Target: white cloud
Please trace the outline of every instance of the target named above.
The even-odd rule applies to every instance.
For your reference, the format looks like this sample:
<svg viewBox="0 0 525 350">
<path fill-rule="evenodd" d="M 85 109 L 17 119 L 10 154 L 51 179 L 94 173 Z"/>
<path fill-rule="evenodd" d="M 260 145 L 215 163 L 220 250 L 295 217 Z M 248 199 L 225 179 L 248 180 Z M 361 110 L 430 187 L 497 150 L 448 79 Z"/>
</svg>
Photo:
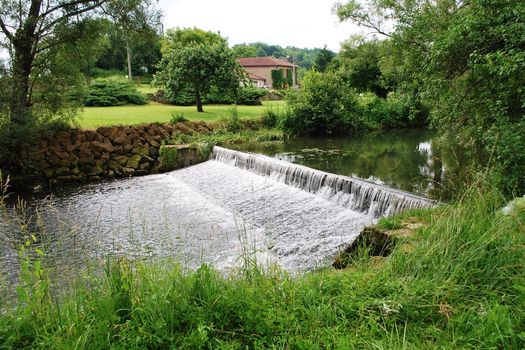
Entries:
<svg viewBox="0 0 525 350">
<path fill-rule="evenodd" d="M 229 39 L 230 45 L 260 41 L 269 44 L 312 48 L 327 45 L 331 50 L 338 51 L 341 43 L 351 35 L 360 32 L 355 26 L 349 23 L 339 23 L 336 16 L 332 14 L 331 10 L 335 0 L 221 0 L 160 0 L 160 5 L 164 12 L 164 25 L 165 29 L 177 27 L 195 27 L 220 33 Z"/>
</svg>

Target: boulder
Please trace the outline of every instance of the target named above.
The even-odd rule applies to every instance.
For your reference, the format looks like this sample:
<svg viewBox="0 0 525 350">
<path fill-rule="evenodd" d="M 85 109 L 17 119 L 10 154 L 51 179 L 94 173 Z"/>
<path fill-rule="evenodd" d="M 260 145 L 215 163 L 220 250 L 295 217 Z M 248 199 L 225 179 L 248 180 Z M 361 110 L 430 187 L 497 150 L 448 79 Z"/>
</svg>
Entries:
<svg viewBox="0 0 525 350">
<path fill-rule="evenodd" d="M 139 168 L 142 171 L 147 171 L 151 168 L 150 163 L 146 162 L 142 163 L 140 163 Z"/>
<path fill-rule="evenodd" d="M 127 164 L 128 158 L 128 157 L 121 155 L 118 156 L 114 156 L 112 157 L 114 161 L 115 161 L 120 164 L 118 165 L 125 166 Z"/>
<path fill-rule="evenodd" d="M 113 151 L 113 145 L 110 143 L 105 143 L 98 141 L 92 141 L 90 144 L 90 148 L 93 152 L 106 153 L 112 153 Z"/>
<path fill-rule="evenodd" d="M 96 166 L 92 166 L 86 173 L 90 176 L 97 176 L 103 173 L 104 172 L 102 168 L 98 165 L 94 165 Z"/>
<path fill-rule="evenodd" d="M 58 166 L 58 164 L 60 160 L 60 159 L 54 156 L 49 156 L 48 155 L 47 160 L 52 166 Z"/>
<path fill-rule="evenodd" d="M 139 167 L 140 162 L 142 158 L 142 156 L 140 155 L 135 155 L 128 159 L 126 166 L 127 168 L 138 169 Z"/>
<path fill-rule="evenodd" d="M 108 162 L 108 166 L 106 167 L 112 171 L 120 170 L 122 167 L 122 165 L 116 161 L 114 160 L 112 160 Z"/>
<path fill-rule="evenodd" d="M 38 168 L 42 170 L 44 170 L 49 168 L 52 166 L 45 160 L 40 160 L 38 163 Z"/>
<path fill-rule="evenodd" d="M 75 168 L 72 168 L 70 172 L 71 172 L 72 175 L 76 176 L 80 175 L 80 169 L 77 167 L 73 167 Z"/>
<path fill-rule="evenodd" d="M 148 143 L 153 147 L 158 148 L 160 147 L 160 145 L 157 141 L 153 140 Z"/>
<path fill-rule="evenodd" d="M 113 139 L 113 143 L 117 145 L 120 145 L 124 146 L 129 144 L 132 142 L 126 137 L 128 136 L 120 136 Z"/>
<path fill-rule="evenodd" d="M 49 168 L 45 170 L 44 169 L 44 174 L 46 177 L 46 178 L 50 179 L 54 177 L 55 171 L 53 168 Z"/>
<path fill-rule="evenodd" d="M 121 171 L 124 176 L 130 176 L 134 174 L 135 173 L 135 169 L 124 167 L 126 168 L 122 168 Z"/>
<path fill-rule="evenodd" d="M 51 149 L 53 155 L 60 159 L 67 159 L 69 158 L 69 154 L 67 152 L 61 151 L 63 150 L 56 148 L 52 148 L 54 149 Z"/>
<path fill-rule="evenodd" d="M 71 161 L 68 159 L 61 159 L 58 164 L 61 167 L 70 167 L 71 165 Z"/>
<path fill-rule="evenodd" d="M 94 141 L 96 136 L 96 132 L 90 130 L 86 130 L 85 133 L 84 132 L 87 141 Z"/>
<path fill-rule="evenodd" d="M 60 168 L 56 169 L 56 176 L 58 177 L 68 175 L 70 174 L 70 170 L 69 167 L 58 167 Z"/>
<path fill-rule="evenodd" d="M 79 158 L 78 163 L 79 166 L 93 165 L 95 163 L 94 156 L 91 154 L 90 156 L 84 157 Z"/>
</svg>

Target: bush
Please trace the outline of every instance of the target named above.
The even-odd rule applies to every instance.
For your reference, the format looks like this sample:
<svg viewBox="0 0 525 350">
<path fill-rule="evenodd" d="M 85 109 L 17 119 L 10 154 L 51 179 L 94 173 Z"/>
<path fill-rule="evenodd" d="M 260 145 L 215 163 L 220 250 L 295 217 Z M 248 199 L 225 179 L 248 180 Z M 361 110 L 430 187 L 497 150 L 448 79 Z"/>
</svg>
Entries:
<svg viewBox="0 0 525 350">
<path fill-rule="evenodd" d="M 423 126 L 427 124 L 428 111 L 410 96 L 405 94 L 400 94 L 391 92 L 386 99 L 378 97 L 375 93 L 370 93 L 361 94 L 359 98 L 359 103 L 362 109 L 368 124 L 375 128 L 398 128 L 416 126 Z"/>
<path fill-rule="evenodd" d="M 144 96 L 137 91 L 135 86 L 130 83 L 110 80 L 111 81 L 98 81 L 88 87 L 84 99 L 84 106 L 116 106 L 128 104 L 132 104 L 141 105 L 146 104 L 146 100 Z"/>
<path fill-rule="evenodd" d="M 239 90 L 237 98 L 237 104 L 242 105 L 261 105 L 260 99 L 266 95 L 267 91 L 266 89 L 249 86 L 248 87 L 244 87 Z"/>
<path fill-rule="evenodd" d="M 262 120 L 264 126 L 268 128 L 273 128 L 277 126 L 279 119 L 278 114 L 272 107 L 268 107 L 263 113 Z"/>
<path fill-rule="evenodd" d="M 185 118 L 183 113 L 182 112 L 178 113 L 172 112 L 172 116 L 170 121 L 173 125 L 174 124 L 181 122 L 186 122 L 189 121 Z"/>
<path fill-rule="evenodd" d="M 363 113 L 359 105 L 355 91 L 338 76 L 332 73 L 322 73 L 311 71 L 304 77 L 302 90 L 294 92 L 289 92 L 287 96 L 290 112 L 282 122 L 282 127 L 287 131 L 298 134 L 332 134 L 363 130 L 370 127 L 363 117 Z"/>
<path fill-rule="evenodd" d="M 230 132 L 238 132 L 241 130 L 242 126 L 239 118 L 237 106 L 235 105 L 234 104 L 230 110 L 231 116 L 227 123 L 227 130 Z"/>
<path fill-rule="evenodd" d="M 249 86 L 240 88 L 236 94 L 230 92 L 226 92 L 216 89 L 212 90 L 210 93 L 203 97 L 203 104 L 227 104 L 250 105 L 260 105 L 261 103 L 260 99 L 267 94 L 267 90 L 265 89 Z M 177 91 L 163 91 L 162 94 L 157 94 L 154 98 L 157 102 L 186 106 L 195 104 L 195 97 L 193 91 L 188 88 L 184 88 Z"/>
</svg>

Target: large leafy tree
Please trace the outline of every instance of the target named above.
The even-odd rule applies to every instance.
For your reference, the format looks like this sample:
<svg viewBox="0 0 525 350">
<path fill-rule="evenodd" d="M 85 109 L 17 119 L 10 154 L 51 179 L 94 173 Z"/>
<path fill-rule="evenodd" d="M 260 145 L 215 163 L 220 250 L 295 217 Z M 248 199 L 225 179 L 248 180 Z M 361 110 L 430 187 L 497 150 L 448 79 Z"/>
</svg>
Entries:
<svg viewBox="0 0 525 350">
<path fill-rule="evenodd" d="M 103 24 L 99 19 L 106 17 L 102 7 L 111 5 L 117 0 L 32 0 L 28 1 L 2 0 L 0 4 L 0 43 L 11 54 L 8 63 L 7 79 L 10 87 L 7 110 L 1 140 L 3 144 L 7 141 L 16 146 L 17 140 L 29 136 L 44 122 L 66 116 L 73 116 L 74 109 L 69 109 L 70 101 L 78 100 L 72 94 L 77 86 L 82 85 L 79 72 L 89 75 L 89 70 L 102 50 L 101 31 Z M 20 147 L 13 147 L 14 153 L 19 151 Z"/>
<path fill-rule="evenodd" d="M 96 63 L 96 67 L 103 69 L 110 70 L 128 71 L 131 66 L 132 76 L 141 75 L 145 73 L 152 74 L 156 72 L 156 67 L 161 59 L 161 51 L 160 53 L 162 35 L 155 28 L 149 27 L 144 27 L 140 33 L 133 33 L 133 39 L 127 44 L 121 30 L 115 23 L 108 21 L 107 29 L 104 35 L 107 45 Z M 130 53 L 130 62 L 128 62 L 128 44 Z"/>
<path fill-rule="evenodd" d="M 161 50 L 164 56 L 168 56 L 173 50 L 177 50 L 183 47 L 191 45 L 209 45 L 216 44 L 227 45 L 227 40 L 217 33 L 196 28 L 176 28 L 174 29 L 168 29 L 162 41 L 162 46 Z"/>
<path fill-rule="evenodd" d="M 481 0 L 459 1 L 441 0 L 430 2 L 423 0 L 408 1 L 394 0 L 377 0 L 361 2 L 353 0 L 336 6 L 336 10 L 341 20 L 351 20 L 374 32 L 390 37 L 403 57 L 403 84 L 417 90 L 431 108 L 431 124 L 443 132 L 448 142 L 459 143 L 472 157 L 475 166 L 490 166 L 496 168 L 501 187 L 508 193 L 525 193 L 525 116 L 525 2 L 518 0 Z"/>
<path fill-rule="evenodd" d="M 124 42 L 125 46 L 128 78 L 131 82 L 133 73 L 132 66 L 132 52 L 133 42 L 149 43 L 156 40 L 159 32 L 161 31 L 161 22 L 162 14 L 156 6 L 159 0 L 112 0 L 103 5 L 104 11 L 108 17 L 112 19 L 120 39 Z"/>
<path fill-rule="evenodd" d="M 350 85 L 354 87 L 361 92 L 371 91 L 380 97 L 385 98 L 388 92 L 384 85 L 382 68 L 382 61 L 390 55 L 385 51 L 386 42 L 375 40 L 363 42 L 360 37 L 354 37 L 342 44 L 341 49 L 334 66 Z"/>
<path fill-rule="evenodd" d="M 314 64 L 314 69 L 315 69 L 320 72 L 325 72 L 328 68 L 329 64 L 331 63 L 335 56 L 335 53 L 330 50 L 327 49 L 326 44 L 323 49 L 320 50 L 315 59 Z"/>
<path fill-rule="evenodd" d="M 155 79 L 156 84 L 164 87 L 174 93 L 190 90 L 194 96 L 198 112 L 203 112 L 202 97 L 208 93 L 214 88 L 224 91 L 237 91 L 244 77 L 244 72 L 238 63 L 233 52 L 227 45 L 225 41 L 215 39 L 201 41 L 197 40 L 181 41 L 169 46 L 170 50 L 164 47 L 163 58 L 161 68 L 157 73 Z"/>
<path fill-rule="evenodd" d="M 2 0 L 0 8 L 0 28 L 3 35 L 4 43 L 12 52 L 11 73 L 11 92 L 9 112 L 11 122 L 20 125 L 27 125 L 31 118 L 31 91 L 37 77 L 31 75 L 40 59 L 51 53 L 54 49 L 62 44 L 62 37 L 57 29 L 83 19 L 88 14 L 109 0 L 34 0 L 26 1 Z"/>
<path fill-rule="evenodd" d="M 239 45 L 235 45 L 231 48 L 233 49 L 236 56 L 236 57 L 240 58 L 253 57 L 257 57 L 257 48 L 254 46 L 249 45 L 245 44 L 237 44 Z"/>
</svg>

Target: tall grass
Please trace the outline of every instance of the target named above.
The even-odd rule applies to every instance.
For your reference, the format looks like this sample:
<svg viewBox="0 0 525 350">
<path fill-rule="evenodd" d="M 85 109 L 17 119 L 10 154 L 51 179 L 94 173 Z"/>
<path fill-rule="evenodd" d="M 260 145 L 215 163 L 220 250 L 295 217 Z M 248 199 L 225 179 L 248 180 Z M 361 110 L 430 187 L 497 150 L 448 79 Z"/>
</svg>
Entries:
<svg viewBox="0 0 525 350">
<path fill-rule="evenodd" d="M 196 271 L 187 271 L 171 261 L 133 262 L 126 260 L 108 260 L 103 274 L 82 280 L 59 304 L 46 301 L 46 296 L 31 294 L 39 302 L 24 301 L 3 313 L 0 319 L 0 348 L 85 349 L 123 348 L 150 349 L 352 349 L 434 349 L 466 348 L 475 349 L 517 349 L 525 347 L 525 213 L 517 211 L 503 216 L 498 209 L 503 205 L 503 197 L 484 186 L 472 188 L 455 204 L 415 213 L 427 225 L 412 236 L 404 239 L 381 265 L 364 255 L 343 271 L 325 270 L 292 277 L 278 270 L 262 270 L 249 261 L 239 272 L 225 277 L 205 264 Z"/>
</svg>

